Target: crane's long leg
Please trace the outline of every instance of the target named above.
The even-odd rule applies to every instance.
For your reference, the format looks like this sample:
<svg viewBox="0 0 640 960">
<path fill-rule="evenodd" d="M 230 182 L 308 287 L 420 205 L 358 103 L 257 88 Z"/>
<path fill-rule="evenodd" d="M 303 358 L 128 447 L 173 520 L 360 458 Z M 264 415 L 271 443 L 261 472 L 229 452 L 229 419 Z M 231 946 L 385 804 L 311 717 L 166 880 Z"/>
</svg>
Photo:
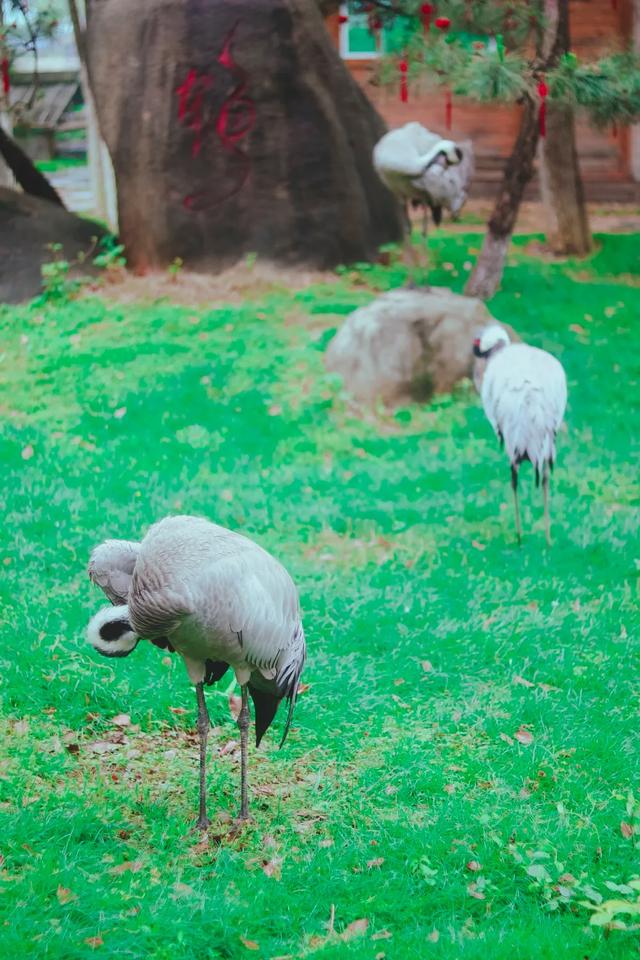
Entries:
<svg viewBox="0 0 640 960">
<path fill-rule="evenodd" d="M 514 496 L 515 512 L 516 528 L 518 544 L 520 545 L 522 540 L 522 535 L 519 504 L 518 493 L 518 466 L 512 463 L 511 468 L 511 483 Z"/>
<path fill-rule="evenodd" d="M 240 732 L 241 748 L 241 805 L 238 819 L 241 821 L 248 819 L 249 815 L 248 810 L 247 760 L 249 718 L 248 697 L 248 686 L 244 684 L 241 688 L 242 698 L 241 710 L 237 721 Z"/>
<path fill-rule="evenodd" d="M 549 472 L 548 467 L 545 463 L 542 480 L 544 508 L 545 534 L 548 546 L 552 546 L 551 535 L 549 503 Z"/>
<path fill-rule="evenodd" d="M 206 705 L 202 681 L 196 685 L 198 709 L 197 731 L 199 736 L 200 754 L 199 804 L 199 814 L 197 824 L 198 829 L 206 830 L 210 824 L 206 811 L 206 753 L 210 721 Z"/>
</svg>

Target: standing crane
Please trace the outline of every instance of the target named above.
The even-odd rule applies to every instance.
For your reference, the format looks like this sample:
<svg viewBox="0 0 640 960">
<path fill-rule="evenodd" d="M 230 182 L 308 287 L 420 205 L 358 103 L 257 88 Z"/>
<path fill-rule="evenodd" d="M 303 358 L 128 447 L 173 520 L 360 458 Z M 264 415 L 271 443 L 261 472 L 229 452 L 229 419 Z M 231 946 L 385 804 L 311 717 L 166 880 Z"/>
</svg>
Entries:
<svg viewBox="0 0 640 960">
<path fill-rule="evenodd" d="M 473 150 L 470 142 L 459 145 L 430 131 L 419 123 L 414 121 L 386 133 L 374 147 L 373 156 L 374 167 L 381 179 L 404 206 L 410 252 L 411 226 L 409 211 L 410 205 L 423 207 L 423 233 L 426 237 L 429 210 L 436 225 L 441 223 L 443 208 L 448 209 L 454 216 L 458 214 L 466 199 L 468 187 L 473 171 Z"/>
<path fill-rule="evenodd" d="M 510 461 L 518 544 L 522 536 L 518 495 L 518 468 L 523 461 L 529 460 L 535 469 L 536 485 L 542 480 L 546 541 L 551 546 L 549 503 L 549 475 L 556 457 L 555 437 L 562 423 L 567 401 L 567 385 L 565 372 L 560 362 L 546 351 L 521 343 L 512 343 L 506 331 L 499 325 L 490 325 L 474 340 L 473 351 L 476 361 L 474 379 L 481 396 L 484 411 L 505 449 Z"/>
<path fill-rule="evenodd" d="M 92 550 L 88 577 L 101 587 L 113 606 L 102 608 L 88 624 L 88 639 L 95 649 L 107 657 L 127 657 L 143 638 L 182 657 L 197 694 L 200 765 L 198 827 L 205 830 L 209 824 L 206 807 L 206 750 L 210 723 L 203 687 L 220 679 L 231 666 L 242 691 L 242 704 L 238 719 L 241 747 L 241 801 L 239 821 L 248 819 L 247 744 L 249 721 L 248 694 L 254 703 L 257 747 L 270 725 L 283 698 L 288 698 L 289 708 L 280 747 L 284 743 L 292 719 L 306 648 L 296 587 L 284 567 L 250 539 L 201 518 L 175 515 L 153 525 L 141 543 L 110 539 Z"/>
</svg>

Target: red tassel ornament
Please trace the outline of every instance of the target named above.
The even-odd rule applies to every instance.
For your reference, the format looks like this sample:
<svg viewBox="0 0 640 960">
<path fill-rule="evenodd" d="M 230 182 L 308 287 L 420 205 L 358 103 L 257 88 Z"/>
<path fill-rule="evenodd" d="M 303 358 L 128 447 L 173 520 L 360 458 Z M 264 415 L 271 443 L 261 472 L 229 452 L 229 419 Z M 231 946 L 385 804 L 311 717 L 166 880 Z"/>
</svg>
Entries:
<svg viewBox="0 0 640 960">
<path fill-rule="evenodd" d="M 452 127 L 452 97 L 451 92 L 448 88 L 445 93 L 445 126 L 448 132 Z"/>
<path fill-rule="evenodd" d="M 539 111 L 539 132 L 541 137 L 546 137 L 546 98 L 548 94 L 548 87 L 544 80 L 541 80 L 538 84 L 537 91 L 541 101 Z"/>
<path fill-rule="evenodd" d="M 435 21 L 435 25 L 438 29 L 442 31 L 446 31 L 450 27 L 451 23 L 450 19 L 446 17 L 438 17 Z"/>
<path fill-rule="evenodd" d="M 2 81 L 2 90 L 4 95 L 8 97 L 10 90 L 9 62 L 7 58 L 3 58 L 0 64 L 0 70 Z"/>
<path fill-rule="evenodd" d="M 424 32 L 427 34 L 430 28 L 431 19 L 434 9 L 433 5 L 429 3 L 422 3 L 420 10 Z"/>
<path fill-rule="evenodd" d="M 404 59 L 399 63 L 400 77 L 400 99 L 402 103 L 408 103 L 408 79 L 407 75 L 408 71 L 408 63 Z"/>
</svg>

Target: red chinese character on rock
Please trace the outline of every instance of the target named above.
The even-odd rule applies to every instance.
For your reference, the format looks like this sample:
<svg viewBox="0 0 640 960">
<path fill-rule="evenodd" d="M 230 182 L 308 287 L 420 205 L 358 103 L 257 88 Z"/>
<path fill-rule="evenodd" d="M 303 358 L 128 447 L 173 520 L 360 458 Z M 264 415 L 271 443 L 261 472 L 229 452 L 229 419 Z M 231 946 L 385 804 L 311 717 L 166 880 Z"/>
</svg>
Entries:
<svg viewBox="0 0 640 960">
<path fill-rule="evenodd" d="M 203 134 L 205 128 L 204 117 L 204 96 L 213 88 L 214 82 L 213 77 L 205 73 L 198 74 L 195 69 L 191 69 L 182 85 L 177 88 L 176 92 L 179 98 L 178 113 L 178 119 L 194 132 L 194 138 L 192 148 L 192 157 L 197 157 L 201 151 Z"/>
</svg>

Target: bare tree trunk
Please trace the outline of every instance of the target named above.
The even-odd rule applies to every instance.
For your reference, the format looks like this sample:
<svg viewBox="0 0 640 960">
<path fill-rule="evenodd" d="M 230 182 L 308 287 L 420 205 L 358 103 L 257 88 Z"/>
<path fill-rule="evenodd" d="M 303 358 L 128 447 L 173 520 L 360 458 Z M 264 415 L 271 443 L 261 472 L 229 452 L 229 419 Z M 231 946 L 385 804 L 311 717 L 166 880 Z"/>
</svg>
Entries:
<svg viewBox="0 0 640 960">
<path fill-rule="evenodd" d="M 585 255 L 591 250 L 591 238 L 576 146 L 574 110 L 569 106 L 550 103 L 547 108 L 547 123 L 546 136 L 540 140 L 539 155 L 540 184 L 548 244 L 555 253 Z M 544 0 L 545 16 L 545 28 L 542 40 L 542 53 L 545 58 L 556 58 L 570 50 L 570 27 L 568 11 L 564 7 L 562 0 Z"/>
<path fill-rule="evenodd" d="M 557 104 L 550 104 L 547 111 L 547 124 L 546 137 L 540 140 L 539 157 L 540 187 L 545 219 L 545 231 L 548 244 L 555 254 L 584 256 L 591 250 L 591 239 L 582 180 L 580 173 L 576 146 L 574 113 L 571 107 Z"/>
<path fill-rule="evenodd" d="M 502 277 L 507 252 L 520 205 L 527 185 L 533 177 L 535 156 L 539 138 L 539 108 L 537 103 L 527 97 L 518 136 L 512 153 L 506 165 L 504 177 L 478 260 L 465 288 L 465 294 L 487 299 L 497 291 Z M 557 64 L 562 53 L 569 49 L 569 0 L 545 0 L 545 23 L 543 33 L 538 37 L 537 56 L 539 75 Z"/>
<path fill-rule="evenodd" d="M 63 207 L 63 202 L 54 188 L 47 179 L 37 168 L 28 156 L 18 145 L 12 137 L 8 135 L 0 124 L 0 155 L 4 160 L 13 174 L 16 180 L 25 193 L 44 199 Z"/>
<path fill-rule="evenodd" d="M 465 289 L 466 295 L 488 299 L 496 292 L 501 280 L 508 248 L 524 192 L 534 173 L 534 163 L 539 136 L 538 113 L 537 106 L 532 99 L 526 98 L 518 136 L 512 153 L 507 162 L 501 188 L 490 220 L 482 249 Z"/>
<path fill-rule="evenodd" d="M 75 40 L 81 66 L 80 72 L 81 84 L 87 119 L 87 155 L 94 205 L 95 215 L 105 222 L 113 232 L 117 232 L 118 228 L 117 199 L 115 178 L 109 153 L 100 133 L 95 103 L 89 80 L 87 61 L 87 50 L 85 29 L 76 0 L 67 0 L 73 27 Z"/>
<path fill-rule="evenodd" d="M 8 135 L 12 135 L 12 129 L 11 120 L 9 112 L 9 97 L 0 88 L 0 126 Z M 10 169 L 4 160 L 0 156 L 0 187 L 15 187 L 15 182 Z M 0 34 L 2 34 L 2 30 L 4 19 L 2 3 L 0 0 Z M 4 56 L 5 52 L 4 45 L 0 41 L 0 59 Z"/>
</svg>

